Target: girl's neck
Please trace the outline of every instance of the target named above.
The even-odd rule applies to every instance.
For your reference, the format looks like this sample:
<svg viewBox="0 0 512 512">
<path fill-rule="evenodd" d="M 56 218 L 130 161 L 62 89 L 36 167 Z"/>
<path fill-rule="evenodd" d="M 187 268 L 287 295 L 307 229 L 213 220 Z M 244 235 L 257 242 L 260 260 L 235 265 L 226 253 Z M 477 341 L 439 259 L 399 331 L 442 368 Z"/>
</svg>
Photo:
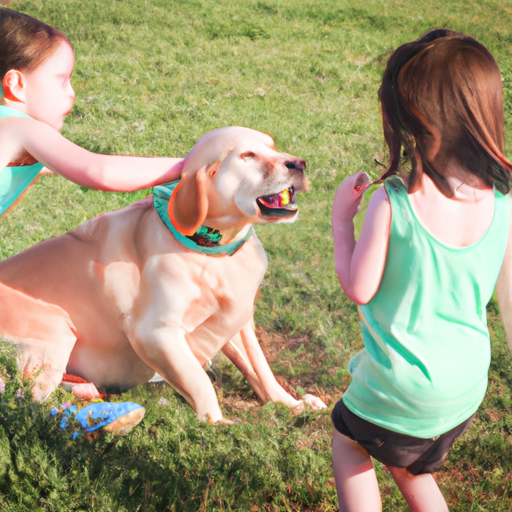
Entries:
<svg viewBox="0 0 512 512">
<path fill-rule="evenodd" d="M 458 194 L 463 197 L 467 195 L 471 196 L 475 191 L 482 190 L 487 190 L 493 188 L 487 184 L 479 177 L 469 172 L 456 163 L 446 165 L 446 172 L 445 177 L 450 187 L 455 193 L 456 197 Z"/>
<path fill-rule="evenodd" d="M 459 201 L 472 202 L 480 200 L 492 187 L 484 182 L 481 178 L 462 169 L 453 165 L 444 175 L 449 187 L 453 191 L 453 195 L 450 199 Z M 416 191 L 421 195 L 423 193 L 437 192 L 442 193 L 436 186 L 433 180 L 425 173 L 423 173 L 419 187 Z M 407 185 L 409 176 L 406 176 L 404 181 Z"/>
</svg>

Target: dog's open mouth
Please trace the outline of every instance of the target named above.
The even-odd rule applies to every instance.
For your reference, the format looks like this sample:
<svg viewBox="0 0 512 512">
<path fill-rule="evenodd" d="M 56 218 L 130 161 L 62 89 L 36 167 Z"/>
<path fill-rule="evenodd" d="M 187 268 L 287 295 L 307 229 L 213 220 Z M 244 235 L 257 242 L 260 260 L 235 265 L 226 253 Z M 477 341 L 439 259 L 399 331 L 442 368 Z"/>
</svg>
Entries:
<svg viewBox="0 0 512 512">
<path fill-rule="evenodd" d="M 263 217 L 277 216 L 282 217 L 289 217 L 295 215 L 298 209 L 298 206 L 295 199 L 295 191 L 293 186 L 275 194 L 258 197 L 256 200 Z"/>
</svg>

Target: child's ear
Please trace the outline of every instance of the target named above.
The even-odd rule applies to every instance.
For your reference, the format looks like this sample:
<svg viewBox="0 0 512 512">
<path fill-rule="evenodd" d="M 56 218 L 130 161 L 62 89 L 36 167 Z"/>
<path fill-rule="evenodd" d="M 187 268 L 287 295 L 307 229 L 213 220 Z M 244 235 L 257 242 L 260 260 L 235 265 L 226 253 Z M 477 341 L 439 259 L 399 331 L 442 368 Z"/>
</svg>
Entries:
<svg viewBox="0 0 512 512">
<path fill-rule="evenodd" d="M 10 69 L 4 76 L 2 82 L 3 92 L 4 97 L 8 100 L 20 102 L 25 103 L 25 78 L 22 72 L 18 70 Z"/>
</svg>

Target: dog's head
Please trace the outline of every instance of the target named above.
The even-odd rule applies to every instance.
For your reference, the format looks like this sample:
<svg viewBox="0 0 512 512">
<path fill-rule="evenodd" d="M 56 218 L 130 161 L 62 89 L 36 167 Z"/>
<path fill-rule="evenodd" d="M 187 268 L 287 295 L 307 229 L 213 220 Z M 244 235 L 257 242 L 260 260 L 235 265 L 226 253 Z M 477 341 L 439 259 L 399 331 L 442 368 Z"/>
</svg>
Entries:
<svg viewBox="0 0 512 512">
<path fill-rule="evenodd" d="M 308 190 L 308 184 L 304 174 L 306 163 L 302 160 L 288 154 L 276 152 L 272 137 L 251 129 L 239 127 L 228 127 L 212 131 L 202 137 L 187 156 L 184 166 L 182 177 L 169 202 L 169 217 L 176 228 L 185 235 L 192 235 L 202 224 L 222 230 L 227 229 L 238 229 L 247 224 L 275 222 L 293 222 L 297 217 L 298 209 L 295 199 L 295 191 Z"/>
</svg>

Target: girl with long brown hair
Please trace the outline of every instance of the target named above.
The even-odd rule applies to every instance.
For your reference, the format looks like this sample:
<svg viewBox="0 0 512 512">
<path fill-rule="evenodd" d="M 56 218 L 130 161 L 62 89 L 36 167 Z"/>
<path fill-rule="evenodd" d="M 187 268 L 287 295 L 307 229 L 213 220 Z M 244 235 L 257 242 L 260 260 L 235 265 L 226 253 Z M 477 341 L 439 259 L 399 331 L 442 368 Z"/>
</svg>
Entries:
<svg viewBox="0 0 512 512">
<path fill-rule="evenodd" d="M 447 511 L 447 505 L 432 475 L 442 465 L 454 440 L 466 429 L 485 395 L 491 351 L 485 311 L 506 256 L 512 258 L 510 189 L 512 165 L 504 156 L 502 83 L 498 66 L 489 51 L 472 37 L 442 29 L 429 32 L 417 40 L 400 46 L 389 58 L 379 92 L 385 139 L 390 151 L 390 165 L 382 177 L 384 186 L 376 191 L 370 202 L 360 237 L 355 242 L 353 220 L 369 181 L 363 172 L 344 179 L 337 192 L 333 207 L 333 227 L 336 270 L 343 290 L 359 307 L 365 348 L 350 360 L 351 384 L 333 411 L 333 462 L 341 511 L 381 511 L 381 500 L 371 456 L 387 466 L 410 507 L 414 512 Z M 405 164 L 410 172 L 399 178 Z"/>
</svg>

